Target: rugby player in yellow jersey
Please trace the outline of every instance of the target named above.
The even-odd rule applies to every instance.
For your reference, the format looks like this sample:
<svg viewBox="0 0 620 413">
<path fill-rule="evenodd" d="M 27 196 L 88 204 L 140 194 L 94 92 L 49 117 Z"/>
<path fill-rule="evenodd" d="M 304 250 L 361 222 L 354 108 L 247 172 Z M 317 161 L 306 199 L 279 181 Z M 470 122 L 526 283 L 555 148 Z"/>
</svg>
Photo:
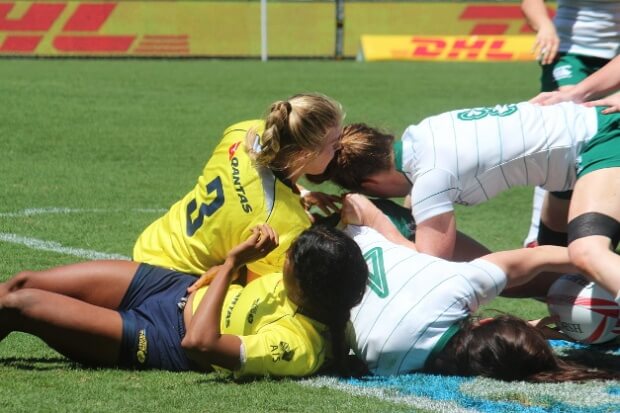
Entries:
<svg viewBox="0 0 620 413">
<path fill-rule="evenodd" d="M 265 257 L 248 265 L 249 278 L 281 270 L 287 250 L 291 243 L 311 223 L 296 184 L 301 175 L 322 173 L 333 157 L 338 145 L 344 115 L 340 104 L 325 96 L 317 94 L 300 94 L 272 104 L 266 119 L 241 122 L 227 128 L 193 189 L 170 208 L 168 212 L 145 229 L 136 242 L 133 253 L 134 260 L 197 275 L 203 274 L 217 264 L 223 262 L 229 250 L 247 237 L 250 229 L 261 223 L 268 223 L 280 235 L 280 246 Z M 320 200 L 328 207 L 335 208 L 336 197 L 323 196 Z M 307 200 L 316 200 L 320 193 L 312 193 Z"/>
<path fill-rule="evenodd" d="M 283 273 L 263 276 L 243 287 L 230 284 L 238 267 L 264 256 L 278 246 L 278 236 L 267 224 L 252 228 L 251 236 L 228 252 L 209 287 L 196 288 L 193 276 L 149 265 L 128 261 L 96 261 L 59 267 L 45 271 L 20 273 L 0 286 L 0 341 L 12 331 L 20 331 L 35 335 L 72 360 L 91 365 L 143 369 L 154 368 L 174 371 L 228 369 L 238 376 L 306 376 L 328 367 L 343 372 L 348 353 L 343 334 L 352 308 L 361 301 L 369 274 L 358 244 L 339 230 L 325 226 L 315 226 L 302 232 L 289 249 Z"/>
</svg>

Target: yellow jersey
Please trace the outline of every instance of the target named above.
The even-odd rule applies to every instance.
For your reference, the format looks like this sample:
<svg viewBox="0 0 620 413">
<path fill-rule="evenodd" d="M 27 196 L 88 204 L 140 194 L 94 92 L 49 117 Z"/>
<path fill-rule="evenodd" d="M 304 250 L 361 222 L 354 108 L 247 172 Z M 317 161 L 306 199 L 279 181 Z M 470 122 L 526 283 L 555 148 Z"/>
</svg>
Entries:
<svg viewBox="0 0 620 413">
<path fill-rule="evenodd" d="M 331 347 L 329 339 L 329 330 L 327 326 L 297 312 L 297 306 L 287 298 L 281 273 L 267 274 L 249 283 L 244 287 L 237 285 L 231 285 L 224 300 L 220 325 L 222 334 L 230 334 L 240 337 L 242 344 L 241 368 L 234 372 L 235 376 L 305 376 L 315 373 L 331 356 Z M 192 304 L 192 310 L 194 314 L 208 287 L 203 287 L 196 292 Z M 225 370 L 215 366 L 216 370 Z"/>
<path fill-rule="evenodd" d="M 198 275 L 202 274 L 211 267 L 222 263 L 231 249 L 248 238 L 253 227 L 266 222 L 279 234 L 279 246 L 264 258 L 248 265 L 249 270 L 259 275 L 282 271 L 286 251 L 298 235 L 311 224 L 302 204 L 297 189 L 276 177 L 270 169 L 255 166 L 248 154 L 245 141 L 248 130 L 255 127 L 258 141 L 264 129 L 264 121 L 254 120 L 234 124 L 225 130 L 223 137 L 205 166 L 194 189 L 171 207 L 168 212 L 145 229 L 136 242 L 133 252 L 133 260 Z"/>
</svg>

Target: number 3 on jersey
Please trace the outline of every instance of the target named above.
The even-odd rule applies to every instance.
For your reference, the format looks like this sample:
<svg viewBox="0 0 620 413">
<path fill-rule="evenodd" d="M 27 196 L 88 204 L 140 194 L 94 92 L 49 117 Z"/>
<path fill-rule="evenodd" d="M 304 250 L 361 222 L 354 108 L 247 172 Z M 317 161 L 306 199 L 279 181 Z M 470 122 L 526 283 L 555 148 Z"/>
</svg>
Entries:
<svg viewBox="0 0 620 413">
<path fill-rule="evenodd" d="M 388 297 L 389 293 L 384 265 L 383 254 L 383 250 L 379 247 L 375 247 L 366 252 L 364 255 L 369 271 L 369 275 L 368 284 L 371 290 L 381 298 Z"/>
<path fill-rule="evenodd" d="M 205 216 L 208 217 L 214 214 L 224 203 L 224 194 L 220 177 L 219 176 L 210 181 L 206 186 L 206 192 L 208 196 L 213 192 L 215 192 L 215 198 L 209 203 L 201 203 L 200 207 L 198 210 L 198 216 L 194 219 L 192 219 L 192 214 L 197 208 L 197 204 L 196 199 L 194 199 L 188 203 L 186 212 L 186 230 L 187 236 L 191 237 L 202 225 Z"/>
</svg>

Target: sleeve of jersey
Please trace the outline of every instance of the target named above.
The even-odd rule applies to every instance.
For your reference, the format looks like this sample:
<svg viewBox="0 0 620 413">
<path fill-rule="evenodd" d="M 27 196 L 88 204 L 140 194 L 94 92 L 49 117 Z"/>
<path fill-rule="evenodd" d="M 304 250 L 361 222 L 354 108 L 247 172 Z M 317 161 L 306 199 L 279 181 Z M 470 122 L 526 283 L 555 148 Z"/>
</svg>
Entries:
<svg viewBox="0 0 620 413">
<path fill-rule="evenodd" d="M 433 169 L 420 172 L 415 178 L 411 193 L 412 203 L 412 213 L 417 224 L 440 214 L 454 210 L 453 203 L 457 199 L 459 192 L 458 181 L 454 175 L 447 171 L 440 169 Z"/>
<path fill-rule="evenodd" d="M 476 259 L 468 264 L 474 268 L 473 273 L 468 279 L 470 286 L 472 287 L 476 297 L 476 302 L 470 304 L 470 311 L 476 311 L 482 305 L 486 304 L 499 295 L 506 285 L 507 279 L 505 272 L 498 266 L 484 259 Z"/>
<path fill-rule="evenodd" d="M 241 368 L 234 373 L 238 377 L 249 376 L 286 376 L 301 377 L 315 373 L 320 367 L 324 360 L 323 349 L 314 349 L 311 341 L 285 327 L 274 325 L 263 329 L 255 335 L 241 336 L 244 357 L 241 361 Z"/>
</svg>

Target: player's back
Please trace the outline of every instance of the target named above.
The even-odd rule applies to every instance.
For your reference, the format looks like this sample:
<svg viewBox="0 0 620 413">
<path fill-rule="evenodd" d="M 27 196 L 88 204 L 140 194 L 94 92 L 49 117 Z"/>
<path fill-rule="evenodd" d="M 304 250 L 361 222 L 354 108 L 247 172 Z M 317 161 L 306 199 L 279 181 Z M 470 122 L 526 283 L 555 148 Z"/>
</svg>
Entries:
<svg viewBox="0 0 620 413">
<path fill-rule="evenodd" d="M 349 225 L 345 230 L 358 243 L 367 261 L 370 275 L 367 289 L 361 303 L 351 311 L 351 325 L 346 336 L 356 355 L 365 362 L 373 373 L 381 375 L 402 374 L 421 369 L 434 348 L 455 323 L 464 318 L 480 304 L 498 295 L 505 283 L 505 276 L 497 266 L 481 260 L 470 263 L 456 263 L 416 252 L 406 247 L 392 243 L 370 228 Z"/>
<path fill-rule="evenodd" d="M 493 107 L 456 110 L 427 118 L 417 125 L 410 126 L 403 135 L 403 145 L 409 145 L 412 154 L 405 169 L 413 171 L 409 176 L 415 187 L 416 179 L 434 169 L 443 170 L 456 187 L 454 202 L 466 204 L 476 204 L 487 200 L 500 192 L 515 186 L 541 186 L 554 192 L 571 189 L 575 181 L 575 162 L 581 146 L 597 132 L 596 110 L 571 103 L 565 103 L 549 106 L 538 106 L 523 102 L 518 104 L 500 105 Z"/>
<path fill-rule="evenodd" d="M 247 151 L 245 141 L 248 130 L 255 129 L 257 134 L 261 134 L 265 124 L 258 120 L 238 123 L 229 127 L 207 163 L 194 188 L 170 208 L 166 214 L 151 224 L 139 237 L 134 248 L 134 260 L 175 269 L 186 273 L 201 274 L 211 267 L 222 263 L 230 250 L 249 236 L 251 228 L 261 223 L 269 223 L 280 236 L 278 247 L 266 257 L 247 265 L 254 273 L 261 274 L 282 270 L 286 249 L 299 233 L 309 226 L 309 221 L 294 189 L 281 181 L 267 168 L 255 167 Z"/>
</svg>

